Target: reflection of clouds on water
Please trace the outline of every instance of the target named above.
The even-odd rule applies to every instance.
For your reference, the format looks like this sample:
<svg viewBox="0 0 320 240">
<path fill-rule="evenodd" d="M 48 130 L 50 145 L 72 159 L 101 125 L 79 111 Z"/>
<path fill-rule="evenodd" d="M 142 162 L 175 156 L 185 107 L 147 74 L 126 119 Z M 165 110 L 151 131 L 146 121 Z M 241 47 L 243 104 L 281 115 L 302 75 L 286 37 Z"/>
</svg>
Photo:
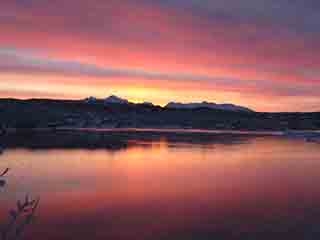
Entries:
<svg viewBox="0 0 320 240">
<path fill-rule="evenodd" d="M 319 181 L 319 147 L 305 142 L 298 144 L 290 139 L 277 136 L 245 136 L 217 134 L 213 135 L 155 134 L 123 134 L 111 136 L 118 140 L 126 141 L 125 147 L 115 151 L 103 148 L 63 148 L 57 149 L 47 148 L 20 149 L 10 148 L 6 153 L 6 164 L 14 170 L 7 188 L 13 186 L 18 193 L 27 190 L 41 195 L 41 222 L 30 227 L 30 239 L 99 239 L 240 239 L 302 239 L 320 220 L 320 214 L 315 210 L 320 208 L 320 193 L 315 183 Z M 24 176 L 23 186 L 17 180 L 20 176 Z"/>
<path fill-rule="evenodd" d="M 104 149 L 111 152 L 116 151 L 120 151 L 137 145 L 148 148 L 155 145 L 152 144 L 166 143 L 168 147 L 179 147 L 183 144 L 189 144 L 193 147 L 211 147 L 217 144 L 223 145 L 244 144 L 254 138 L 263 137 L 263 135 L 256 133 L 252 134 L 246 133 L 244 134 L 228 132 L 224 133 L 223 132 L 213 133 L 203 131 L 199 132 L 185 132 L 145 131 L 147 132 L 139 131 L 136 132 L 132 131 L 109 131 L 60 131 L 56 132 L 47 132 L 43 133 L 39 132 L 20 134 L 14 134 L 8 135 L 6 139 L 3 143 L 5 147 L 10 149 L 19 148 L 24 148 L 32 150 L 51 149 L 87 149 L 89 150 Z"/>
</svg>

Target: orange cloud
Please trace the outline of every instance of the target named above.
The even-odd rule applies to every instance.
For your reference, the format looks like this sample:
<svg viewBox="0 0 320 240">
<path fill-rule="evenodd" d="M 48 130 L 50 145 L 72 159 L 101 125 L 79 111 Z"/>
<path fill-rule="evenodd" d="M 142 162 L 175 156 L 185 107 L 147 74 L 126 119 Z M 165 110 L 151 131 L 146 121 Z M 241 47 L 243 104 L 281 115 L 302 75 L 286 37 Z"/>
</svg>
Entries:
<svg viewBox="0 0 320 240">
<path fill-rule="evenodd" d="M 7 79 L 4 70 L 0 75 L 3 87 L 6 82 L 6 89 L 2 89 L 2 96 L 11 91 L 13 95 L 20 91 L 22 96 L 27 94 L 24 86 L 36 82 L 43 86 L 43 95 L 49 94 L 45 87 L 55 86 L 53 95 L 75 97 L 87 95 L 102 95 L 102 88 L 108 88 L 134 99 L 144 99 L 163 104 L 167 100 L 176 100 L 181 101 L 201 97 L 205 100 L 222 101 L 234 101 L 261 110 L 273 110 L 280 109 L 296 110 L 292 102 L 304 102 L 310 106 L 317 105 L 316 93 L 320 88 L 320 74 L 318 70 L 320 65 L 320 49 L 315 39 L 319 39 L 318 35 L 297 34 L 281 26 L 270 23 L 261 24 L 261 22 L 236 24 L 220 17 L 211 18 L 206 15 L 197 15 L 186 9 L 170 8 L 160 4 L 152 4 L 142 1 L 139 5 L 127 0 L 120 3 L 112 0 L 107 3 L 99 1 L 90 2 L 84 1 L 58 1 L 50 6 L 38 4 L 25 7 L 7 2 L 2 6 L 6 11 L 6 21 L 0 21 L 0 27 L 3 33 L 0 40 L 0 50 L 11 46 L 19 51 L 31 49 L 41 56 L 40 60 L 55 59 L 61 62 L 78 62 L 95 66 L 99 68 L 124 69 L 131 72 L 131 76 L 114 77 L 110 76 L 98 77 L 81 73 L 70 75 L 67 63 L 63 72 L 50 69 L 39 74 L 39 69 L 34 71 L 26 70 L 26 66 L 11 70 L 10 74 L 25 74 L 25 78 Z M 132 71 L 147 72 L 147 76 L 132 77 Z M 180 77 L 167 79 L 163 76 L 186 76 L 193 75 L 192 79 Z M 283 99 L 281 107 L 276 106 L 279 101 L 273 102 L 275 97 Z M 78 93 L 71 93 L 68 86 L 76 86 Z M 157 92 L 150 100 L 148 92 Z M 154 77 L 149 74 L 162 73 L 162 76 Z M 271 101 L 266 107 L 265 98 Z M 8 87 L 10 84 L 14 85 L 14 91 Z M 200 78 L 205 75 L 206 81 Z"/>
</svg>

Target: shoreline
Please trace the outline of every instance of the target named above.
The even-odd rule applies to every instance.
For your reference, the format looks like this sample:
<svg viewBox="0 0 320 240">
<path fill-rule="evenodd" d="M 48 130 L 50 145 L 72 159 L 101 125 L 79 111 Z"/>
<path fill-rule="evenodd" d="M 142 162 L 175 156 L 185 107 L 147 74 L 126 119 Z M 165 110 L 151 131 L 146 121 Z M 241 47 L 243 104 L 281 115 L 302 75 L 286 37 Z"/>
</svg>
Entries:
<svg viewBox="0 0 320 240">
<path fill-rule="evenodd" d="M 27 149 L 105 149 L 115 151 L 128 148 L 142 142 L 157 142 L 165 141 L 169 144 L 182 143 L 206 145 L 219 144 L 231 144 L 244 142 L 259 138 L 281 138 L 291 140 L 320 143 L 320 131 L 289 132 L 243 131 L 217 130 L 189 129 L 158 129 L 116 128 L 105 129 L 87 128 L 59 128 L 55 129 L 49 128 L 38 128 L 36 129 L 24 129 L 24 131 L 15 131 L 12 129 L 7 132 L 7 134 L 0 137 L 0 146 L 4 149 L 26 148 Z"/>
<path fill-rule="evenodd" d="M 42 133 L 51 132 L 49 133 L 59 132 L 105 132 L 105 133 L 109 132 L 118 133 L 116 132 L 123 133 L 136 133 L 134 132 L 143 133 L 182 133 L 189 134 L 187 133 L 194 134 L 198 133 L 201 134 L 226 134 L 249 135 L 276 135 L 274 136 L 282 135 L 285 131 L 278 131 L 248 130 L 236 130 L 228 129 L 224 130 L 218 129 L 201 129 L 179 128 L 120 128 L 98 128 L 92 127 L 86 128 L 64 127 L 58 127 L 56 128 L 30 128 L 22 129 L 12 128 L 8 128 L 5 130 L 6 134 L 33 133 L 31 132 L 38 133 L 44 132 Z M 299 130 L 299 132 L 318 132 L 318 130 Z"/>
<path fill-rule="evenodd" d="M 157 127 L 153 128 L 148 127 L 146 128 L 126 127 L 121 128 L 110 128 L 90 127 L 86 128 L 68 127 L 61 127 L 53 128 L 47 127 L 49 128 L 6 128 L 5 131 L 7 133 L 12 133 L 35 132 L 58 132 L 69 131 L 80 132 L 78 131 L 85 132 L 145 132 L 174 133 L 201 133 L 224 134 L 242 134 L 247 135 L 245 134 L 266 135 L 274 135 L 293 134 L 297 133 L 298 134 L 309 133 L 320 134 L 320 130 L 308 130 L 310 129 L 300 130 L 249 130 L 219 129 L 212 129 L 190 128 L 173 128 L 167 127 L 161 128 Z"/>
</svg>

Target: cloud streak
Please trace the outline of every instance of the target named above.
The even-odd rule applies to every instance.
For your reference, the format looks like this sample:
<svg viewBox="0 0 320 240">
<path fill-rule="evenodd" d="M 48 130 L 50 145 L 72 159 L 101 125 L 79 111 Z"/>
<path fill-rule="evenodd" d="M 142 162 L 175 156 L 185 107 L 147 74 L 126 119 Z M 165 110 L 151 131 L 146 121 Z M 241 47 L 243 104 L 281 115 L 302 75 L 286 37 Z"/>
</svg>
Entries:
<svg viewBox="0 0 320 240">
<path fill-rule="evenodd" d="M 257 105 L 265 106 L 260 96 L 267 95 L 274 106 L 279 98 L 291 98 L 289 105 L 286 101 L 288 111 L 297 109 L 291 105 L 292 99 L 296 97 L 297 105 L 315 106 L 319 103 L 317 97 L 320 81 L 320 38 L 319 17 L 320 5 L 316 0 L 297 1 L 277 0 L 218 0 L 214 1 L 178 0 L 125 0 L 121 1 L 83 0 L 56 1 L 38 0 L 5 0 L 0 2 L 0 26 L 2 33 L 0 40 L 0 80 L 7 86 L 15 80 L 5 79 L 9 75 L 26 75 L 24 83 L 36 81 L 49 87 L 58 83 L 62 95 L 67 93 L 59 83 L 66 83 L 81 86 L 91 83 L 98 87 L 107 85 L 111 88 L 121 86 L 123 90 L 144 86 L 156 88 L 158 92 L 174 88 L 177 98 L 196 95 L 200 90 L 207 94 L 204 98 L 213 98 L 208 90 L 221 98 L 232 92 L 235 100 L 247 105 L 252 101 L 260 101 Z M 177 92 L 182 88 L 186 89 L 185 95 Z M 23 87 L 16 84 L 13 88 L 17 91 Z M 38 48 L 40 52 L 32 51 Z"/>
<path fill-rule="evenodd" d="M 289 96 L 302 96 L 308 93 L 311 94 L 317 94 L 320 89 L 320 82 L 317 86 L 304 86 L 302 85 L 298 88 L 268 80 L 254 80 L 216 77 L 201 75 L 197 75 L 185 73 L 173 73 L 151 72 L 134 69 L 120 69 L 101 67 L 91 64 L 87 64 L 75 61 L 69 61 L 52 59 L 39 56 L 30 51 L 22 51 L 8 48 L 10 49 L 0 49 L 0 72 L 27 74 L 32 75 L 38 74 L 47 75 L 73 77 L 84 77 L 104 79 L 121 79 L 125 81 L 129 79 L 135 81 L 144 80 L 152 82 L 153 80 L 166 81 L 177 81 L 182 83 L 187 82 L 197 82 L 201 81 L 204 85 L 215 88 L 227 91 L 237 91 L 244 90 L 256 92 L 257 91 L 264 91 L 265 94 L 279 94 Z"/>
</svg>

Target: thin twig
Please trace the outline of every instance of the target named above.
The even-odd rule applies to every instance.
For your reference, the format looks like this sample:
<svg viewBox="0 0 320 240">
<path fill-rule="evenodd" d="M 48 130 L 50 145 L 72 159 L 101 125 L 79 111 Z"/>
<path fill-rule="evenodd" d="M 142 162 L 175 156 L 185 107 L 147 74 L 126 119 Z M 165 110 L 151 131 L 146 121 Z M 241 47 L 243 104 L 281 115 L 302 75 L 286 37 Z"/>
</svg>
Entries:
<svg viewBox="0 0 320 240">
<path fill-rule="evenodd" d="M 9 168 L 5 168 L 7 169 L 1 174 L 0 173 L 0 177 L 2 177 L 6 174 L 7 174 L 10 169 Z"/>
</svg>

